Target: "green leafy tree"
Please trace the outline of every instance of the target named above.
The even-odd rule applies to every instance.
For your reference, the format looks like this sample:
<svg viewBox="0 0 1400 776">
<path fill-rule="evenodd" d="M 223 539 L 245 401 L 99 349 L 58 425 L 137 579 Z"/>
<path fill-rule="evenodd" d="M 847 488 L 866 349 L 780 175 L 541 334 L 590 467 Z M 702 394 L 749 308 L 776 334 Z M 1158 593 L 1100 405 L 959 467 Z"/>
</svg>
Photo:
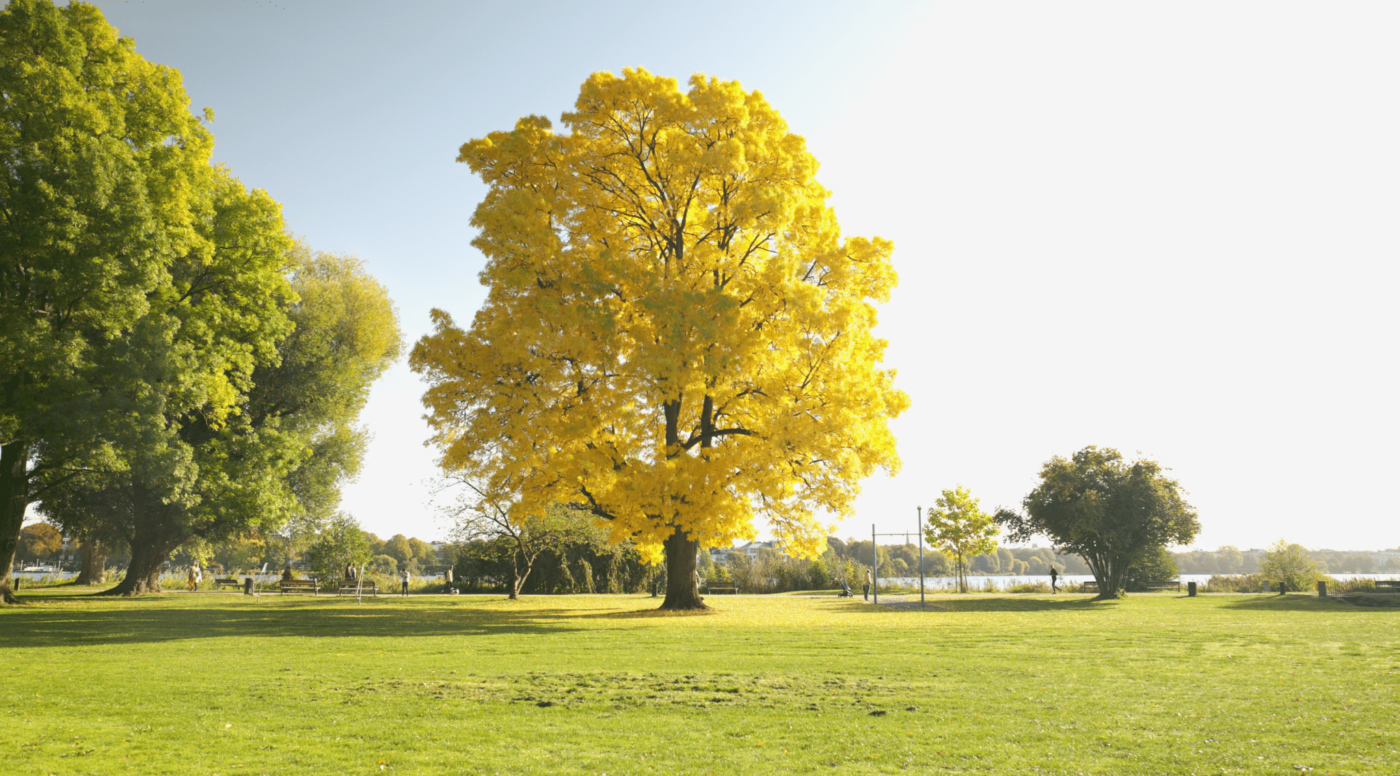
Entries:
<svg viewBox="0 0 1400 776">
<path fill-rule="evenodd" d="M 409 543 L 414 559 L 422 566 L 438 565 L 439 561 L 436 552 L 430 543 L 420 540 L 415 537 L 409 539 Z"/>
<path fill-rule="evenodd" d="M 1005 509 L 997 511 L 996 521 L 1008 530 L 1012 542 L 1024 542 L 1036 536 L 1046 536 L 1055 543 L 1057 552 L 1065 551 L 1082 556 L 1098 584 L 1100 598 L 1117 598 L 1121 594 L 1129 568 L 1160 548 L 1190 542 L 1200 530 L 1196 514 L 1176 481 L 1166 477 L 1160 464 L 1143 459 L 1128 464 L 1117 450 L 1089 446 L 1067 459 L 1055 456 L 1043 465 L 1040 475 L 1041 482 L 1023 501 L 1024 515 Z"/>
<path fill-rule="evenodd" d="M 414 557 L 411 545 L 408 538 L 402 534 L 396 534 L 384 543 L 383 553 L 392 557 L 400 564 L 407 564 Z"/>
<path fill-rule="evenodd" d="M 130 417 L 141 392 L 121 384 L 121 364 L 98 353 L 149 313 L 152 299 L 173 291 L 170 267 L 184 255 L 207 255 L 214 246 L 198 228 L 202 180 L 208 177 L 212 137 L 191 111 L 178 71 L 148 62 L 136 53 L 131 39 L 119 37 L 94 6 L 77 1 L 59 9 L 47 0 L 12 0 L 0 13 L 0 238 L 0 479 L 0 600 L 12 602 L 10 571 L 27 506 L 46 497 L 46 490 L 92 469 L 118 469 L 123 465 L 105 434 L 118 418 Z"/>
<path fill-rule="evenodd" d="M 268 277 L 249 277 L 258 261 L 290 279 L 283 315 L 288 323 L 248 376 L 229 383 L 236 388 L 235 408 L 216 423 L 199 411 L 163 415 L 172 435 L 139 437 L 129 443 L 128 458 L 143 463 L 122 476 L 88 477 L 46 499 L 44 509 L 65 525 L 98 526 L 112 541 L 124 541 L 132 548 L 127 577 L 110 593 L 133 595 L 159 589 L 159 568 L 171 551 L 192 539 L 219 541 L 257 529 L 267 531 L 291 523 L 293 535 L 307 535 L 338 507 L 340 484 L 358 471 L 366 435 L 354 424 L 374 379 L 397 357 L 401 344 L 395 311 L 384 290 L 354 258 L 321 253 L 297 245 L 277 256 L 271 242 L 249 255 L 231 238 L 224 249 L 241 266 L 221 283 L 206 279 L 197 306 L 222 297 L 233 300 L 221 308 L 229 319 L 248 312 L 242 325 L 259 334 L 218 340 L 225 349 L 237 345 L 255 352 L 266 344 L 266 329 L 256 330 L 257 321 L 277 318 L 249 294 L 265 297 L 279 286 Z M 179 320 L 198 324 L 201 316 L 188 314 Z M 153 357 L 148 349 L 133 348 L 133 354 Z M 193 325 L 196 336 L 213 325 Z"/>
<path fill-rule="evenodd" d="M 320 580 L 341 579 L 348 564 L 357 568 L 371 559 L 368 540 L 355 519 L 346 513 L 337 513 L 329 521 L 316 540 L 307 550 L 306 561 Z"/>
<path fill-rule="evenodd" d="M 1267 579 L 1284 583 L 1291 590 L 1300 591 L 1309 589 L 1322 577 L 1317 564 L 1312 558 L 1307 549 L 1299 544 L 1287 542 L 1283 539 L 1279 539 L 1266 551 L 1260 564 L 1260 572 Z"/>
<path fill-rule="evenodd" d="M 978 500 L 972 497 L 966 488 L 959 486 L 953 490 L 944 490 L 926 519 L 925 537 L 929 544 L 942 550 L 951 557 L 958 586 L 961 592 L 967 593 L 967 570 L 972 557 L 994 552 L 997 546 L 995 538 L 999 530 L 992 516 L 981 511 Z"/>
<path fill-rule="evenodd" d="M 373 571 L 378 574 L 389 575 L 394 575 L 398 573 L 398 561 L 390 556 L 382 554 L 372 556 L 371 566 Z"/>
</svg>

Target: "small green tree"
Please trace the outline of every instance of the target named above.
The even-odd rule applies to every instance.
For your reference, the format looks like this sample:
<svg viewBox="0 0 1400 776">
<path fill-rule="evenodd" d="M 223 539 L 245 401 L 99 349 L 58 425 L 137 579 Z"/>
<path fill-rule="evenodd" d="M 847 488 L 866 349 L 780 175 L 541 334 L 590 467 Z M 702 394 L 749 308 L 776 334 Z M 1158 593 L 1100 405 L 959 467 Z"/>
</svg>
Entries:
<svg viewBox="0 0 1400 776">
<path fill-rule="evenodd" d="M 1260 566 L 1260 571 L 1267 579 L 1276 580 L 1287 585 L 1291 590 L 1304 590 L 1313 586 L 1321 577 L 1317 564 L 1311 558 L 1307 549 L 1300 544 L 1290 543 L 1281 538 L 1266 551 Z"/>
<path fill-rule="evenodd" d="M 953 559 L 955 573 L 960 592 L 967 592 L 967 568 L 972 557 L 994 552 L 997 546 L 995 538 L 998 530 L 992 516 L 981 511 L 978 500 L 972 497 L 966 488 L 959 486 L 953 490 L 945 490 L 927 516 L 926 541 L 945 552 Z"/>
<path fill-rule="evenodd" d="M 368 539 L 353 516 L 342 512 L 333 517 L 306 553 L 306 561 L 318 578 L 324 580 L 336 579 L 342 575 L 347 565 L 359 566 L 371 559 Z"/>
</svg>

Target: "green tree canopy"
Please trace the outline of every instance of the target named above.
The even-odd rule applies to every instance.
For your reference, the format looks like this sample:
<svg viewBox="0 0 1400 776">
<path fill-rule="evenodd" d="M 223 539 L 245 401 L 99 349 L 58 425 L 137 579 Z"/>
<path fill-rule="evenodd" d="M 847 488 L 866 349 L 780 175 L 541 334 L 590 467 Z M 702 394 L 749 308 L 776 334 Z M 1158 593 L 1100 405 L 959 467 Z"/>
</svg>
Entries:
<svg viewBox="0 0 1400 776">
<path fill-rule="evenodd" d="M 995 520 L 1008 530 L 1010 541 L 1021 542 L 1036 536 L 1049 537 L 1058 551 L 1068 551 L 1084 558 L 1096 580 L 1103 599 L 1119 597 L 1129 568 L 1159 548 L 1190 542 L 1201 529 L 1194 510 L 1186 501 L 1178 482 L 1165 476 L 1162 466 L 1145 458 L 1128 464 L 1117 450 L 1089 446 L 1067 459 L 1055 456 L 1041 468 L 1041 482 L 1023 501 L 1024 515 L 1006 509 L 998 510 Z"/>
<path fill-rule="evenodd" d="M 0 499 L 0 598 L 13 602 L 9 574 L 27 505 L 44 497 L 44 488 L 91 467 L 120 468 L 122 464 L 105 432 L 136 408 L 121 406 L 120 398 L 138 398 L 139 391 L 112 389 L 123 376 L 99 350 L 130 332 L 151 310 L 153 299 L 168 298 L 174 289 L 171 265 L 187 257 L 209 257 L 216 247 L 199 223 L 206 218 L 212 137 L 191 111 L 178 71 L 148 62 L 136 53 L 131 39 L 121 38 L 93 5 L 75 1 L 60 9 L 47 0 L 12 0 L 0 14 L 0 303 Z M 159 338 L 169 331 L 149 326 L 142 336 Z"/>
<path fill-rule="evenodd" d="M 157 588 L 159 567 L 172 550 L 194 537 L 215 542 L 256 529 L 274 529 L 290 521 L 301 521 L 303 534 L 334 514 L 342 482 L 357 473 L 365 436 L 355 423 L 371 384 L 398 355 L 401 345 L 396 315 L 384 289 L 351 257 L 319 253 L 288 243 L 280 253 L 269 248 L 256 256 L 235 255 L 241 269 L 221 283 L 209 283 L 190 306 L 223 300 L 224 320 L 239 320 L 238 314 L 253 309 L 234 336 L 208 344 L 209 349 L 251 354 L 254 366 L 223 383 L 235 389 L 231 412 L 211 415 L 207 398 L 202 403 L 166 401 L 163 420 L 174 431 L 165 438 L 154 434 L 129 440 L 128 458 L 144 464 L 125 473 L 86 478 L 58 490 L 43 508 L 62 522 L 129 543 L 133 553 L 127 577 L 112 593 L 135 594 Z M 276 299 L 281 288 L 282 307 L 274 309 L 248 299 L 253 294 Z M 161 364 L 149 347 L 131 351 Z M 285 321 L 279 330 L 253 321 Z M 276 278 L 250 276 L 259 267 Z M 187 315 L 171 341 L 179 343 Z M 172 411 L 184 405 L 194 410 L 177 414 Z M 216 328 L 202 324 L 196 334 Z"/>
<path fill-rule="evenodd" d="M 327 523 L 317 538 L 307 550 L 306 559 L 313 572 L 322 580 L 341 579 L 348 564 L 357 568 L 371 560 L 367 536 L 353 517 L 344 513 L 337 513 Z"/>
</svg>

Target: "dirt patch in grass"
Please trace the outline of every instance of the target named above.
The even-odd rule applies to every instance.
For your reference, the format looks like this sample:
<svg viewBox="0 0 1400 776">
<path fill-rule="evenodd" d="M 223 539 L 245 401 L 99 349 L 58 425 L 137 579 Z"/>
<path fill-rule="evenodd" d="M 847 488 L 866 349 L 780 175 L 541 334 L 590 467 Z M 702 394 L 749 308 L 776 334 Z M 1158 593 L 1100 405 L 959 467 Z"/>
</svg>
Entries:
<svg viewBox="0 0 1400 776">
<path fill-rule="evenodd" d="M 909 682 L 885 682 L 872 678 L 833 676 L 809 678 L 767 677 L 730 673 L 701 673 L 672 677 L 623 672 L 611 673 L 569 673 L 533 672 L 525 674 L 425 682 L 399 681 L 369 682 L 346 691 L 345 703 L 372 702 L 385 695 L 425 694 L 439 701 L 499 702 L 516 703 L 540 707 L 585 708 L 620 710 L 649 707 L 736 708 L 821 711 L 841 707 L 863 711 L 908 709 Z M 918 691 L 927 693 L 928 687 L 919 687 Z"/>
</svg>

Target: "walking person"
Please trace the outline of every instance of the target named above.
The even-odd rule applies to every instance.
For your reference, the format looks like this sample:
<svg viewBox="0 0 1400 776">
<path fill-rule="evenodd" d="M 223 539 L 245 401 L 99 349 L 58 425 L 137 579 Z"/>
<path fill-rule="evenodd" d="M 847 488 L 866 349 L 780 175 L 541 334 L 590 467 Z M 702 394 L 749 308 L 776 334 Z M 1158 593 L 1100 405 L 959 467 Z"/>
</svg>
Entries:
<svg viewBox="0 0 1400 776">
<path fill-rule="evenodd" d="M 873 581 L 871 569 L 867 568 L 865 572 L 864 593 L 864 599 L 868 601 L 869 600 L 869 596 Z"/>
<path fill-rule="evenodd" d="M 1058 593 L 1057 581 L 1059 574 L 1053 565 L 1051 565 L 1049 574 L 1051 579 L 1052 593 Z"/>
<path fill-rule="evenodd" d="M 405 568 L 401 573 L 402 588 L 401 592 L 401 596 L 407 596 L 410 579 L 410 572 Z"/>
<path fill-rule="evenodd" d="M 453 595 L 458 594 L 453 583 L 453 568 L 449 566 L 446 570 L 444 575 L 448 594 Z"/>
</svg>

